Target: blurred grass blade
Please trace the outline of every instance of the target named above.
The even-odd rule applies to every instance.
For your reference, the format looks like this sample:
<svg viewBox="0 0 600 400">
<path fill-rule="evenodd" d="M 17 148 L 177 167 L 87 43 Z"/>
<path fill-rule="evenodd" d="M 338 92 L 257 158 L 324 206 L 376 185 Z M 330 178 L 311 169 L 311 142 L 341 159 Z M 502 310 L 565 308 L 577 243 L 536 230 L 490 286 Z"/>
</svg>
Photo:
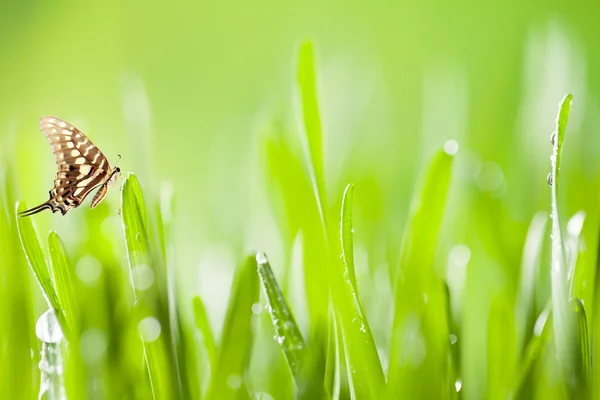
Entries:
<svg viewBox="0 0 600 400">
<path fill-rule="evenodd" d="M 304 357 L 300 372 L 300 378 L 297 382 L 298 392 L 297 398 L 301 400 L 319 400 L 329 398 L 325 389 L 324 380 L 327 358 L 327 353 L 328 331 L 327 326 L 320 326 L 320 328 L 314 330 L 315 334 L 307 347 Z"/>
<path fill-rule="evenodd" d="M 314 61 L 314 52 L 312 42 L 307 40 L 300 45 L 298 59 L 297 80 L 300 98 L 301 112 L 304 131 L 304 135 L 308 149 L 309 161 L 309 167 L 311 170 L 311 178 L 313 181 L 313 187 L 318 204 L 322 222 L 326 223 L 324 214 L 328 209 L 326 202 L 323 161 L 323 153 L 322 149 L 323 143 L 321 123 L 318 101 Z"/>
<path fill-rule="evenodd" d="M 573 298 L 569 300 L 571 311 L 574 315 L 575 322 L 575 334 L 573 354 L 576 358 L 575 362 L 577 382 L 576 383 L 576 392 L 577 398 L 586 398 L 589 396 L 592 370 L 592 364 L 591 351 L 586 313 L 584 306 L 579 298 Z"/>
<path fill-rule="evenodd" d="M 195 325 L 201 332 L 203 340 L 203 346 L 206 352 L 210 367 L 210 370 L 213 370 L 216 364 L 216 347 L 214 337 L 209 323 L 204 305 L 200 297 L 195 295 L 192 302 L 194 315 Z"/>
<path fill-rule="evenodd" d="M 514 307 L 503 297 L 499 296 L 493 301 L 489 312 L 487 329 L 488 337 L 487 343 L 488 347 L 488 394 L 487 398 L 491 400 L 501 400 L 510 398 L 511 384 L 511 380 L 515 376 L 515 372 L 517 367 L 516 346 L 514 320 L 512 313 Z"/>
<path fill-rule="evenodd" d="M 524 400 L 531 399 L 537 383 L 533 371 L 535 365 L 540 359 L 545 347 L 551 339 L 552 333 L 551 311 L 552 305 L 550 300 L 544 309 L 537 319 L 533 330 L 533 334 L 524 351 L 524 355 L 521 359 L 514 385 L 513 391 L 515 399 L 520 399 Z"/>
<path fill-rule="evenodd" d="M 121 194 L 123 229 L 125 233 L 127 253 L 130 269 L 130 277 L 133 288 L 137 290 L 133 277 L 134 269 L 141 267 L 141 271 L 152 266 L 155 284 L 145 291 L 135 291 L 137 306 L 138 329 L 143 340 L 145 356 L 154 399 L 159 400 L 172 398 L 175 392 L 175 385 L 178 380 L 175 371 L 168 342 L 170 337 L 170 326 L 168 316 L 167 299 L 160 296 L 167 291 L 162 291 L 166 278 L 163 270 L 156 267 L 156 259 L 151 252 L 149 242 L 148 229 L 146 223 L 146 209 L 141 187 L 135 175 L 131 172 L 123 183 Z"/>
<path fill-rule="evenodd" d="M 252 321 L 253 317 L 252 306 L 259 301 L 259 285 L 257 272 L 257 265 L 255 256 L 248 256 L 244 263 L 236 269 L 218 353 L 216 366 L 207 397 L 209 399 L 222 400 L 242 397 L 248 398 L 245 382 L 245 372 L 249 361 L 253 334 Z"/>
<path fill-rule="evenodd" d="M 48 242 L 51 264 L 51 269 L 55 284 L 58 298 L 63 308 L 68 328 L 72 332 L 78 333 L 79 310 L 78 306 L 76 281 L 74 268 L 68 261 L 63 245 L 58 235 L 54 232 L 50 232 L 48 238 Z"/>
<path fill-rule="evenodd" d="M 450 369 L 449 361 L 450 357 L 447 307 L 444 287 L 434 270 L 434 259 L 448 191 L 451 179 L 453 157 L 440 150 L 432 160 L 420 191 L 415 193 L 412 201 L 409 221 L 405 232 L 401 250 L 400 267 L 395 288 L 395 309 L 389 365 L 388 388 L 390 396 L 405 398 L 446 398 L 455 394 L 455 386 L 434 385 L 430 382 L 446 382 Z"/>
<path fill-rule="evenodd" d="M 517 346 L 517 354 L 520 355 L 530 339 L 533 325 L 535 321 L 535 310 L 534 306 L 536 277 L 537 276 L 541 260 L 541 255 L 548 217 L 546 213 L 542 212 L 538 212 L 534 216 L 530 224 L 527 234 L 523 251 L 521 266 L 521 273 L 516 305 L 516 320 Z"/>
<path fill-rule="evenodd" d="M 55 288 L 46 262 L 42 248 L 32 221 L 32 217 L 21 217 L 17 216 L 16 218 L 19 235 L 24 253 L 34 275 L 50 308 L 55 310 L 56 317 L 61 325 L 66 336 L 69 337 L 68 326 Z M 17 205 L 17 214 L 26 209 L 25 203 L 21 201 Z"/>
<path fill-rule="evenodd" d="M 344 272 L 337 281 L 333 282 L 335 297 L 334 306 L 340 318 L 343 334 L 347 369 L 351 393 L 357 398 L 377 398 L 381 395 L 385 382 L 383 372 L 371 330 L 361 305 L 356 284 L 353 250 L 353 213 L 354 185 L 348 184 L 345 190 L 342 203 L 340 234 L 340 238 L 342 250 L 342 258 L 345 268 Z"/>
<path fill-rule="evenodd" d="M 280 288 L 271 269 L 268 259 L 264 253 L 259 253 L 256 257 L 258 268 L 258 274 L 262 288 L 267 300 L 267 308 L 269 312 L 276 335 L 275 335 L 277 343 L 281 346 L 289 366 L 296 381 L 298 382 L 301 365 L 306 352 L 305 342 Z"/>
<path fill-rule="evenodd" d="M 551 278 L 554 331 L 554 337 L 559 364 L 565 374 L 570 390 L 577 391 L 577 382 L 581 382 L 585 377 L 576 376 L 581 368 L 576 365 L 577 360 L 574 356 L 573 346 L 579 346 L 576 342 L 576 329 L 574 315 L 569 306 L 567 265 L 560 222 L 560 216 L 558 208 L 558 196 L 560 164 L 565 133 L 572 100 L 570 93 L 561 102 L 557 119 L 557 127 L 551 160 L 551 170 L 549 182 L 552 184 L 551 195 L 552 230 L 552 253 Z"/>
</svg>

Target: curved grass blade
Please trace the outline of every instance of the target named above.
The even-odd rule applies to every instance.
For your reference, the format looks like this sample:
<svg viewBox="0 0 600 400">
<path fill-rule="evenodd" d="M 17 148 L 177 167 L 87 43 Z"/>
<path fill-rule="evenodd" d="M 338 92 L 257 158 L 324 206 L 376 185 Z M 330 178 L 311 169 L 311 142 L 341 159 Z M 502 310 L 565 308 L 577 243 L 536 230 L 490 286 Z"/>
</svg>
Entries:
<svg viewBox="0 0 600 400">
<path fill-rule="evenodd" d="M 17 226 L 23 250 L 27 260 L 40 287 L 49 307 L 53 309 L 67 339 L 70 335 L 62 306 L 61 305 L 45 259 L 44 254 L 31 218 L 27 217 L 22 218 L 16 217 Z M 19 201 L 16 208 L 17 215 L 26 209 L 25 202 Z"/>
<path fill-rule="evenodd" d="M 576 327 L 573 313 L 569 304 L 567 266 L 558 206 L 558 196 L 560 164 L 565 133 L 573 96 L 569 94 L 561 102 L 557 119 L 557 128 L 554 142 L 549 183 L 551 183 L 552 245 L 551 278 L 554 331 L 554 337 L 559 364 L 566 375 L 566 381 L 571 391 L 578 391 L 578 386 L 574 383 L 584 381 L 586 377 L 578 376 L 581 369 L 578 365 L 573 346 L 577 346 L 576 341 Z"/>
<path fill-rule="evenodd" d="M 448 190 L 450 185 L 453 157 L 440 150 L 432 160 L 421 190 L 416 193 L 412 201 L 409 223 L 406 229 L 401 251 L 400 270 L 395 287 L 395 309 L 390 358 L 388 384 L 389 394 L 395 397 L 418 398 L 446 398 L 454 395 L 456 388 L 443 385 L 432 385 L 431 382 L 446 382 L 450 367 L 448 362 L 450 353 L 449 345 L 448 318 L 446 311 L 444 287 L 435 273 L 433 268 L 438 236 L 442 222 Z"/>
<path fill-rule="evenodd" d="M 576 298 L 571 298 L 569 302 L 570 303 L 571 311 L 574 315 L 575 333 L 574 343 L 575 343 L 573 351 L 575 358 L 575 365 L 576 371 L 575 375 L 578 379 L 575 391 L 577 398 L 588 398 L 589 395 L 592 370 L 592 363 L 590 342 L 588 332 L 588 327 L 586 314 L 584 306 L 580 299 Z"/>
<path fill-rule="evenodd" d="M 256 257 L 258 268 L 258 274 L 262 288 L 267 300 L 267 306 L 276 334 L 276 339 L 283 351 L 289 366 L 296 381 L 298 382 L 301 365 L 306 353 L 306 346 L 299 328 L 295 320 L 271 269 L 268 259 L 264 253 L 259 253 Z"/>
<path fill-rule="evenodd" d="M 304 132 L 304 136 L 308 150 L 309 160 L 308 164 L 311 171 L 311 178 L 313 182 L 313 188 L 318 205 L 322 221 L 325 225 L 325 213 L 327 209 L 325 190 L 323 159 L 321 122 L 318 101 L 314 63 L 313 44 L 308 40 L 303 42 L 300 46 L 298 58 L 297 81 L 299 91 L 302 117 Z"/>
<path fill-rule="evenodd" d="M 203 368 L 201 372 L 201 379 L 204 387 L 208 387 L 209 381 L 216 365 L 216 347 L 214 337 L 209 323 L 204 305 L 200 297 L 195 295 L 192 302 L 192 306 L 194 315 L 194 320 L 196 328 L 202 333 L 202 345 L 201 347 L 205 353 L 208 366 Z"/>
<path fill-rule="evenodd" d="M 48 244 L 51 264 L 51 270 L 55 285 L 58 298 L 63 308 L 69 330 L 73 332 L 78 332 L 79 311 L 78 306 L 76 281 L 74 275 L 74 269 L 68 260 L 62 242 L 57 234 L 52 231 L 48 237 Z"/>
<path fill-rule="evenodd" d="M 353 212 L 354 186 L 350 183 L 345 190 L 342 203 L 340 238 L 342 250 L 342 257 L 345 268 L 344 277 L 333 283 L 335 296 L 334 306 L 341 320 L 348 373 L 348 377 L 352 393 L 358 398 L 377 398 L 381 395 L 385 382 L 383 372 L 371 330 L 361 305 L 356 284 L 353 250 Z"/>
<path fill-rule="evenodd" d="M 513 391 L 515 399 L 522 399 L 524 400 L 532 398 L 531 392 L 535 386 L 536 382 L 533 370 L 535 364 L 539 361 L 545 347 L 551 339 L 552 335 L 552 324 L 549 320 L 551 317 L 552 304 L 550 300 L 544 309 L 537 319 L 533 330 L 533 334 L 524 351 L 524 356 L 523 356 L 518 369 Z"/>
<path fill-rule="evenodd" d="M 517 346 L 517 354 L 521 354 L 530 339 L 531 329 L 535 321 L 534 302 L 536 277 L 540 266 L 543 244 L 548 218 L 547 214 L 543 212 L 538 212 L 533 218 L 528 229 L 524 247 L 521 265 L 521 273 L 516 305 L 516 320 Z"/>
<path fill-rule="evenodd" d="M 219 347 L 217 361 L 214 373 L 208 393 L 207 398 L 217 400 L 239 398 L 248 398 L 244 380 L 245 372 L 249 361 L 253 335 L 252 322 L 252 305 L 259 301 L 259 287 L 258 276 L 256 272 L 257 266 L 255 256 L 248 256 L 244 263 L 237 268 L 235 273 L 221 340 Z"/>
</svg>

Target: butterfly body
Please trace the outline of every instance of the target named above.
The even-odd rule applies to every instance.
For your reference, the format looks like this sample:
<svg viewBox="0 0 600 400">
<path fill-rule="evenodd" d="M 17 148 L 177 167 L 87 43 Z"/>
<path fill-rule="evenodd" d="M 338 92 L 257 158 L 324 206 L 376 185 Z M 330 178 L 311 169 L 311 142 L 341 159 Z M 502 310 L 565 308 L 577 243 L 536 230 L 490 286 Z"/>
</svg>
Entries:
<svg viewBox="0 0 600 400">
<path fill-rule="evenodd" d="M 47 138 L 51 146 L 58 169 L 54 182 L 54 186 L 49 192 L 49 200 L 38 206 L 21 212 L 19 216 L 28 216 L 49 208 L 53 213 L 59 210 L 63 216 L 70 210 L 79 206 L 88 195 L 95 189 L 101 187 L 92 200 L 91 208 L 96 207 L 104 198 L 110 186 L 115 184 L 120 172 L 119 168 L 111 168 L 107 159 L 97 147 L 79 130 L 67 122 L 55 117 L 43 117 L 40 121 L 40 128 Z"/>
</svg>

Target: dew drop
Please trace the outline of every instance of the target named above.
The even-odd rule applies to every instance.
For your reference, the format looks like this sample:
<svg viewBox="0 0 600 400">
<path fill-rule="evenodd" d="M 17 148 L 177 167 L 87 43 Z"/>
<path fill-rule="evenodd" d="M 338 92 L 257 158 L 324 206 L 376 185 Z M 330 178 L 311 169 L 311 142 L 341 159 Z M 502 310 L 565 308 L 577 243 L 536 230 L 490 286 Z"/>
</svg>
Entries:
<svg viewBox="0 0 600 400">
<path fill-rule="evenodd" d="M 550 187 L 554 186 L 553 185 L 553 181 L 552 172 L 550 172 L 547 176 L 547 182 Z"/>
<path fill-rule="evenodd" d="M 456 380 L 455 385 L 456 392 L 460 392 L 460 391 L 462 387 L 462 382 L 459 378 L 459 380 Z"/>
<path fill-rule="evenodd" d="M 553 131 L 550 137 L 550 141 L 553 146 L 556 145 L 557 133 L 555 130 L 554 133 Z"/>
<path fill-rule="evenodd" d="M 457 341 L 457 336 L 455 334 L 451 334 L 450 333 L 449 338 L 451 344 L 455 344 Z"/>
<path fill-rule="evenodd" d="M 36 324 L 36 334 L 39 340 L 45 343 L 58 343 L 63 339 L 63 334 L 58 321 L 53 311 L 49 309 L 41 315 Z"/>
<path fill-rule="evenodd" d="M 259 265 L 263 265 L 268 263 L 268 259 L 265 253 L 263 252 L 261 252 L 256 255 L 256 260 Z"/>
</svg>

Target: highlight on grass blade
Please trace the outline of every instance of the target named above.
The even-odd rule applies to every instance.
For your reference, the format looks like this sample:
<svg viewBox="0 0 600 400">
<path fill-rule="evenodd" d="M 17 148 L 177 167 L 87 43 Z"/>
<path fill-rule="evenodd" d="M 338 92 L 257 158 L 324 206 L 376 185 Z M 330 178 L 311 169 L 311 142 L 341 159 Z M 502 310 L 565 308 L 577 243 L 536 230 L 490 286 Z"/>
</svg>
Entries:
<svg viewBox="0 0 600 400">
<path fill-rule="evenodd" d="M 277 342 L 281 347 L 294 377 L 298 382 L 298 377 L 300 370 L 306 351 L 306 346 L 304 340 L 295 320 L 271 269 L 267 256 L 263 253 L 257 253 L 256 258 L 258 269 L 258 274 L 263 292 L 267 301 L 267 307 L 276 333 L 275 337 Z"/>
</svg>

